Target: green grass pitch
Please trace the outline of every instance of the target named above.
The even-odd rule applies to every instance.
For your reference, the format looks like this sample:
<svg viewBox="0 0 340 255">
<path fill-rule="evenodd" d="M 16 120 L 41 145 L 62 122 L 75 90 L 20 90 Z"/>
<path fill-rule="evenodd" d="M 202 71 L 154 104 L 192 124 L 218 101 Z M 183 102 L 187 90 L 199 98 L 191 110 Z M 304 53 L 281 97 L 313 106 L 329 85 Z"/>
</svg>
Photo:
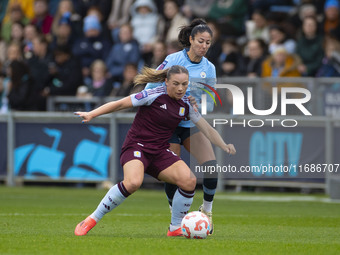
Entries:
<svg viewBox="0 0 340 255">
<path fill-rule="evenodd" d="M 12 188 L 0 186 L 0 254 L 141 254 L 212 254 L 340 254 L 340 203 L 329 203 L 325 196 L 310 196 L 295 194 L 255 194 L 251 193 L 241 194 L 221 193 L 217 194 L 214 204 L 214 210 L 215 234 L 204 240 L 191 240 L 180 237 L 170 238 L 166 236 L 167 229 L 170 218 L 170 214 L 165 195 L 162 190 L 139 190 L 125 201 L 122 205 L 107 215 L 103 219 L 87 236 L 77 237 L 73 232 L 76 225 L 95 209 L 106 191 L 88 188 L 52 188 L 34 187 Z M 191 210 L 197 210 L 202 200 L 202 193 L 197 191 Z"/>
</svg>

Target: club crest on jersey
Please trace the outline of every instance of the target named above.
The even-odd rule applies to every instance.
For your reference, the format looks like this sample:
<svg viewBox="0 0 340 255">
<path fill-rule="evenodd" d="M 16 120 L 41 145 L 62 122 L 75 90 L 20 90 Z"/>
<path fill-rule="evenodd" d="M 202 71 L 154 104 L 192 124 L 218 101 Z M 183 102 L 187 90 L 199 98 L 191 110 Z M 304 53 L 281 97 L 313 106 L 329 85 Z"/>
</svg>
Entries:
<svg viewBox="0 0 340 255">
<path fill-rule="evenodd" d="M 164 60 L 162 64 L 156 69 L 159 70 L 163 70 L 166 65 L 168 62 L 167 60 Z"/>
<path fill-rule="evenodd" d="M 134 151 L 134 157 L 141 158 L 141 152 L 139 151 Z"/>
<path fill-rule="evenodd" d="M 201 72 L 200 74 L 201 78 L 206 78 L 206 73 L 205 72 Z"/>
<path fill-rule="evenodd" d="M 185 108 L 184 107 L 180 107 L 179 114 L 179 116 L 184 116 L 185 112 Z"/>
<path fill-rule="evenodd" d="M 140 100 L 147 97 L 148 95 L 146 91 L 144 91 L 146 90 L 142 91 L 136 94 L 135 97 L 137 100 Z"/>
</svg>

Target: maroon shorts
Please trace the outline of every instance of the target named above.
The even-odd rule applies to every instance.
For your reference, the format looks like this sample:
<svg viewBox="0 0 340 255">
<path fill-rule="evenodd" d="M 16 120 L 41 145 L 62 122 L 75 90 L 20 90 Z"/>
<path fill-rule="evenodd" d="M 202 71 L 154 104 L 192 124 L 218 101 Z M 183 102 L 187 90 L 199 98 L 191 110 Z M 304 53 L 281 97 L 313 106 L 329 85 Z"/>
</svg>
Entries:
<svg viewBox="0 0 340 255">
<path fill-rule="evenodd" d="M 135 159 L 139 160 L 143 163 L 144 167 L 144 172 L 157 179 L 160 172 L 162 171 L 181 159 L 181 158 L 169 149 L 165 149 L 158 151 L 154 154 L 143 151 L 143 147 L 136 145 L 129 146 L 123 149 L 120 156 L 120 162 L 123 167 L 125 163 Z"/>
</svg>

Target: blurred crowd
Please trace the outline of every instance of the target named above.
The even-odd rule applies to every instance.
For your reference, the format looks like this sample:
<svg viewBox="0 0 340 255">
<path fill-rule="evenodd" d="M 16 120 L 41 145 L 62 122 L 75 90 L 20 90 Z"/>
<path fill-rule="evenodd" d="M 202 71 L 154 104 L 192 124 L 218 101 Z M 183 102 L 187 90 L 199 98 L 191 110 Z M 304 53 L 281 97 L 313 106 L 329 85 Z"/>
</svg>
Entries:
<svg viewBox="0 0 340 255">
<path fill-rule="evenodd" d="M 46 100 L 49 96 L 62 95 L 76 96 L 85 98 L 111 96 L 126 96 L 143 88 L 133 86 L 133 78 L 143 66 L 155 68 L 160 65 L 168 54 L 181 50 L 177 40 L 179 27 L 189 24 L 194 18 L 205 18 L 214 33 L 213 41 L 206 57 L 216 66 L 217 76 L 268 77 L 340 77 L 340 0 L 177 0 L 153 1 L 149 0 L 8 0 L 7 6 L 1 5 L 0 70 L 0 111 L 5 113 L 9 109 L 46 111 Z"/>
</svg>

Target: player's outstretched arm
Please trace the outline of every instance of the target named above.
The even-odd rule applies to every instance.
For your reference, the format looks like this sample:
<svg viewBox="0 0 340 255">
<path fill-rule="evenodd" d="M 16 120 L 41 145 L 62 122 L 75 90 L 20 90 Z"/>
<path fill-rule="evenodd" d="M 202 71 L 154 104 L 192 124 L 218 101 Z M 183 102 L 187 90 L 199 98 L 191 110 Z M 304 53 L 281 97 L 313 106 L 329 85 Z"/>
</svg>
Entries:
<svg viewBox="0 0 340 255">
<path fill-rule="evenodd" d="M 215 145 L 219 147 L 225 151 L 226 152 L 233 155 L 236 153 L 236 150 L 233 144 L 226 144 L 220 135 L 204 118 L 200 118 L 196 124 L 195 122 L 195 124 L 204 135 Z"/>
<path fill-rule="evenodd" d="M 133 107 L 131 99 L 131 97 L 129 96 L 116 101 L 109 102 L 89 112 L 75 112 L 74 114 L 79 116 L 83 118 L 83 123 L 87 123 L 88 122 L 92 119 L 101 115 L 106 114 Z"/>
</svg>

